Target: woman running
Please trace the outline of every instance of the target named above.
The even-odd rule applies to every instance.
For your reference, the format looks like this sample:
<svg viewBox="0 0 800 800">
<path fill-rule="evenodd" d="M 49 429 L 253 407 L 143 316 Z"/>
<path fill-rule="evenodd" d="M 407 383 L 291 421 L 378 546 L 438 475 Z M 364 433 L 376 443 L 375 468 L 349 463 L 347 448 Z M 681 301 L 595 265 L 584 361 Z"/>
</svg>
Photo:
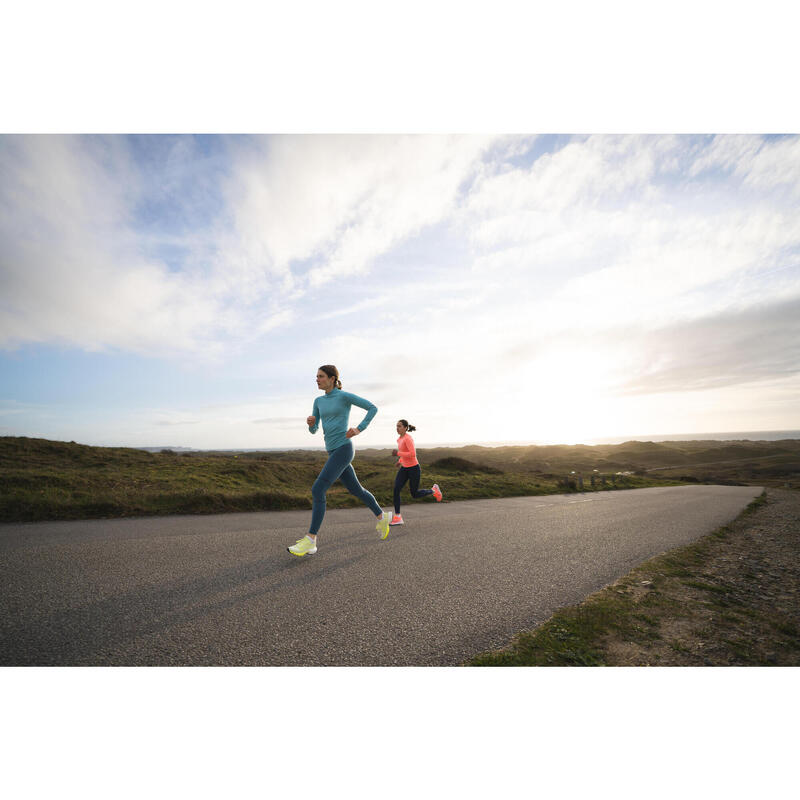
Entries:
<svg viewBox="0 0 800 800">
<path fill-rule="evenodd" d="M 433 495 L 438 503 L 442 501 L 442 493 L 437 483 L 433 485 L 431 489 L 419 489 L 421 470 L 416 454 L 414 442 L 409 432 L 416 430 L 415 426 L 409 424 L 407 420 L 402 419 L 397 422 L 396 429 L 399 435 L 397 442 L 399 447 L 392 451 L 392 455 L 399 457 L 398 463 L 399 468 L 394 485 L 394 514 L 389 524 L 394 525 L 404 524 L 400 511 L 400 493 L 406 482 L 410 483 L 410 491 L 413 498 L 417 499 L 428 496 Z"/>
<path fill-rule="evenodd" d="M 369 401 L 358 396 L 341 390 L 342 385 L 337 368 L 332 365 L 323 365 L 318 370 L 316 378 L 318 388 L 326 393 L 314 401 L 313 412 L 306 420 L 310 434 L 315 434 L 322 421 L 325 445 L 329 457 L 312 488 L 312 515 L 309 533 L 287 549 L 289 553 L 300 557 L 317 552 L 317 535 L 326 511 L 326 493 L 337 479 L 343 483 L 349 492 L 361 500 L 371 509 L 378 519 L 376 527 L 381 539 L 387 539 L 391 514 L 384 513 L 371 493 L 362 487 L 351 464 L 354 456 L 354 449 L 351 439 L 365 430 L 377 412 L 377 407 Z M 348 427 L 350 410 L 352 404 L 368 411 L 358 427 Z"/>
</svg>

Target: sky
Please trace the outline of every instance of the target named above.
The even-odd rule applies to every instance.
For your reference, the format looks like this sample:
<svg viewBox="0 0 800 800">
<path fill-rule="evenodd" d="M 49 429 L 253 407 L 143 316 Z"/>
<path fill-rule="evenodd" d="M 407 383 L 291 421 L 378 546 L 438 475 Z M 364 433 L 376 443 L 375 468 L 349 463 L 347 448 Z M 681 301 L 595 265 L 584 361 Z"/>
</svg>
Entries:
<svg viewBox="0 0 800 800">
<path fill-rule="evenodd" d="M 800 429 L 800 137 L 792 135 L 7 135 L 0 136 L 0 435 L 36 437 L 98 445 L 252 448 L 323 447 L 321 433 L 311 437 L 304 422 L 317 395 L 315 373 L 320 364 L 337 364 L 345 389 L 375 402 L 380 412 L 356 443 L 362 447 L 391 445 L 399 417 L 417 426 L 416 444 L 527 442 L 573 443 L 614 436 Z"/>
</svg>

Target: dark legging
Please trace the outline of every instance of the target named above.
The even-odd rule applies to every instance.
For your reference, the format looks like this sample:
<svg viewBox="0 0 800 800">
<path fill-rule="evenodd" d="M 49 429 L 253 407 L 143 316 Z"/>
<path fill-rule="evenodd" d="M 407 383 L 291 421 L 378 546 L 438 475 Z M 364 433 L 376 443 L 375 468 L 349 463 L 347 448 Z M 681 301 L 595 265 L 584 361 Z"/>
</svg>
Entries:
<svg viewBox="0 0 800 800">
<path fill-rule="evenodd" d="M 373 512 L 376 516 L 381 514 L 382 510 L 371 493 L 362 487 L 351 464 L 354 454 L 353 443 L 349 441 L 329 454 L 329 458 L 312 487 L 312 517 L 309 534 L 316 535 L 320 527 L 326 511 L 326 493 L 337 479 L 341 481 L 349 492 L 364 502 Z"/>
<path fill-rule="evenodd" d="M 421 490 L 418 488 L 421 476 L 421 469 L 419 464 L 412 467 L 400 467 L 396 476 L 394 487 L 394 507 L 396 515 L 400 513 L 400 492 L 408 481 L 410 492 L 413 498 L 417 499 L 434 494 L 432 489 L 425 489 Z"/>
</svg>

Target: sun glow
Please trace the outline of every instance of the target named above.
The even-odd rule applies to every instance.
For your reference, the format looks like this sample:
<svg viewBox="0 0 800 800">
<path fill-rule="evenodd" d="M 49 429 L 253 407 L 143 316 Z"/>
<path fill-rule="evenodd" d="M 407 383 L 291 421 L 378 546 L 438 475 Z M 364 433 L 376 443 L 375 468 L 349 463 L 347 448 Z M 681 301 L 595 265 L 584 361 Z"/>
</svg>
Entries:
<svg viewBox="0 0 800 800">
<path fill-rule="evenodd" d="M 529 363 L 526 370 L 525 393 L 530 411 L 526 426 L 536 433 L 535 439 L 568 443 L 577 443 L 604 435 L 611 430 L 619 429 L 624 420 L 621 405 L 613 392 L 623 363 L 610 352 L 588 353 L 584 350 L 564 348 L 541 355 Z"/>
</svg>

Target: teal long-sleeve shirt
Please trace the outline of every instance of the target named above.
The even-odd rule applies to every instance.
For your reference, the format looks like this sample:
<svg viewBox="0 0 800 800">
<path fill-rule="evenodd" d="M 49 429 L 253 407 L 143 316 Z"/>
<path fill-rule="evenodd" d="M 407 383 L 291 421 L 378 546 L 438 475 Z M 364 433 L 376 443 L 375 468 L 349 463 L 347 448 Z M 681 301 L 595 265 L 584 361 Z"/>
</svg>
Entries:
<svg viewBox="0 0 800 800">
<path fill-rule="evenodd" d="M 377 407 L 369 401 L 354 394 L 337 389 L 333 389 L 330 393 L 325 394 L 315 399 L 312 414 L 315 418 L 315 424 L 309 427 L 309 433 L 316 433 L 321 420 L 323 428 L 325 447 L 328 452 L 335 450 L 347 442 L 346 432 L 349 427 L 349 420 L 350 408 L 354 405 L 367 410 L 367 414 L 357 427 L 362 433 L 367 427 L 378 411 Z"/>
</svg>

